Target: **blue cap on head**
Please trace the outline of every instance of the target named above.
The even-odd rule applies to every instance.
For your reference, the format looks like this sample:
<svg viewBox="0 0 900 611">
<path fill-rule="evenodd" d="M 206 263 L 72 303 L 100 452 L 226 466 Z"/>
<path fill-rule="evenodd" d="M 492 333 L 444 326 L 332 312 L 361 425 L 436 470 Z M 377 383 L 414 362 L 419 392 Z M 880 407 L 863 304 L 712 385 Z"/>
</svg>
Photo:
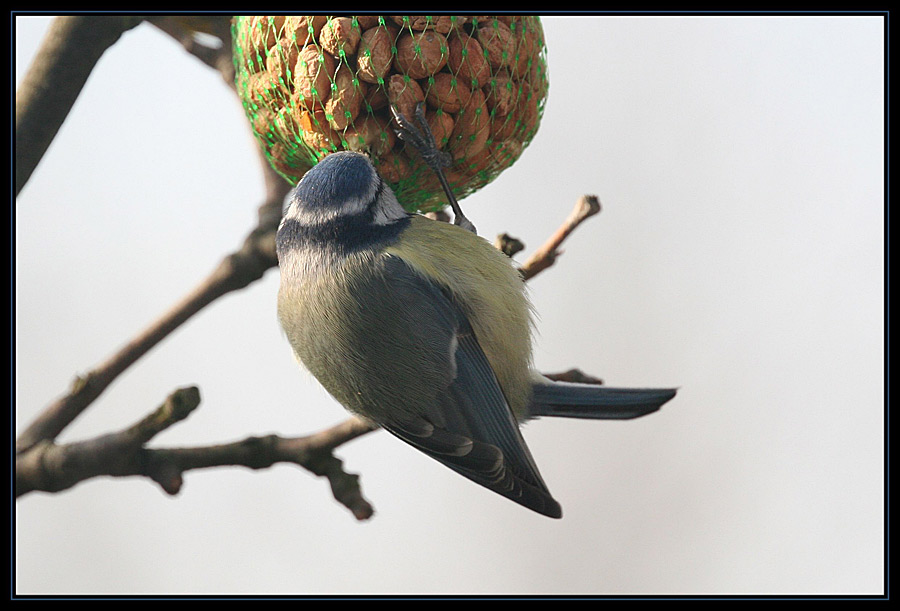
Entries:
<svg viewBox="0 0 900 611">
<path fill-rule="evenodd" d="M 348 151 L 342 151 L 329 154 L 306 173 L 297 186 L 294 195 L 307 207 L 320 206 L 326 208 L 341 207 L 350 202 L 366 202 L 373 196 L 378 183 L 378 177 L 370 161 L 364 154 Z"/>
</svg>

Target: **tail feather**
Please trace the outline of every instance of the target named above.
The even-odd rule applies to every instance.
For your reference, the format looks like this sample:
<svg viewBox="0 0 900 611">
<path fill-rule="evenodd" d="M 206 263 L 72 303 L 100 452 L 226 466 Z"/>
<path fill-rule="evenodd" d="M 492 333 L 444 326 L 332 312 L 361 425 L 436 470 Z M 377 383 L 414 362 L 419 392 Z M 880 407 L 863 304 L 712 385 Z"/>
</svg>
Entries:
<svg viewBox="0 0 900 611">
<path fill-rule="evenodd" d="M 533 396 L 529 414 L 530 418 L 546 416 L 592 419 L 631 419 L 655 412 L 664 404 L 675 396 L 677 389 L 614 388 L 598 385 L 541 380 L 533 385 Z"/>
</svg>

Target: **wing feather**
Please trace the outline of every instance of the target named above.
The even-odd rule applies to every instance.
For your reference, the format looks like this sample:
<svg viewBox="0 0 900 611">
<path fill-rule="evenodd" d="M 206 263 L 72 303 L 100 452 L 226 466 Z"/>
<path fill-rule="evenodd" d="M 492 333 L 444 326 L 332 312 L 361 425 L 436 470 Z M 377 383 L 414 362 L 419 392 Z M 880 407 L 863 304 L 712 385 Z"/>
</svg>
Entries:
<svg viewBox="0 0 900 611">
<path fill-rule="evenodd" d="M 412 311 L 430 315 L 425 325 L 431 338 L 440 337 L 441 341 L 419 340 L 414 348 L 418 353 L 418 359 L 429 362 L 444 358 L 448 383 L 435 391 L 433 404 L 421 405 L 416 416 L 404 410 L 380 423 L 388 431 L 466 477 L 537 512 L 553 517 L 561 517 L 561 507 L 552 497 L 523 438 L 498 381 L 458 300 L 452 295 L 423 277 L 396 256 L 389 256 L 383 261 L 392 292 Z"/>
</svg>

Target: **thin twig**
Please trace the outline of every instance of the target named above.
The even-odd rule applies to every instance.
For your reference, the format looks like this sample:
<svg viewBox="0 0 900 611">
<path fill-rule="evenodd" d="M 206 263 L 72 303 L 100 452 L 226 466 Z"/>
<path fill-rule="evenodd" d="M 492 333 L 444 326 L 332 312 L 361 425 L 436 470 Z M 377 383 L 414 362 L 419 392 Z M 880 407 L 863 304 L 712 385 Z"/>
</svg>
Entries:
<svg viewBox="0 0 900 611">
<path fill-rule="evenodd" d="M 579 369 L 575 368 L 562 372 L 541 374 L 545 377 L 555 381 L 571 382 L 587 384 L 592 384 L 603 385 L 603 380 L 602 379 L 586 374 Z"/>
<path fill-rule="evenodd" d="M 571 233 L 586 219 L 600 212 L 601 206 L 598 198 L 593 195 L 583 195 L 576 203 L 574 208 L 568 218 L 550 238 L 547 242 L 529 257 L 519 270 L 524 279 L 528 280 L 554 264 L 557 257 L 561 255 L 560 246 Z"/>
<path fill-rule="evenodd" d="M 425 213 L 424 216 L 430 219 L 448 223 L 452 220 L 450 216 L 443 208 L 439 210 Z"/>
<path fill-rule="evenodd" d="M 525 247 L 524 243 L 506 233 L 502 233 L 497 236 L 493 245 L 499 250 L 511 258 L 523 250 Z"/>
</svg>

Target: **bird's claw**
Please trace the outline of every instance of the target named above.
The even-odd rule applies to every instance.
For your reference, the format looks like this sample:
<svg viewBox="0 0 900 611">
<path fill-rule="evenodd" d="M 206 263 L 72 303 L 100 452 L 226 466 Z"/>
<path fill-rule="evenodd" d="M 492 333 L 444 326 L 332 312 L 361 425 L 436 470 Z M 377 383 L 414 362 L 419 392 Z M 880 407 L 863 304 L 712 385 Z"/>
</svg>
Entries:
<svg viewBox="0 0 900 611">
<path fill-rule="evenodd" d="M 466 218 L 461 209 L 444 174 L 443 169 L 450 166 L 453 158 L 447 153 L 439 149 L 424 113 L 424 103 L 419 102 L 416 106 L 414 113 L 418 126 L 411 121 L 395 107 L 391 105 L 391 111 L 398 126 L 397 133 L 399 138 L 413 146 L 419 153 L 427 164 L 437 175 L 450 205 L 454 213 L 454 224 L 477 234 L 475 226 Z"/>
<path fill-rule="evenodd" d="M 415 116 L 418 126 L 392 105 L 391 110 L 398 127 L 397 134 L 401 139 L 415 147 L 432 170 L 438 171 L 449 166 L 451 162 L 450 156 L 439 150 L 424 114 L 424 106 L 421 102 L 416 105 Z"/>
</svg>

